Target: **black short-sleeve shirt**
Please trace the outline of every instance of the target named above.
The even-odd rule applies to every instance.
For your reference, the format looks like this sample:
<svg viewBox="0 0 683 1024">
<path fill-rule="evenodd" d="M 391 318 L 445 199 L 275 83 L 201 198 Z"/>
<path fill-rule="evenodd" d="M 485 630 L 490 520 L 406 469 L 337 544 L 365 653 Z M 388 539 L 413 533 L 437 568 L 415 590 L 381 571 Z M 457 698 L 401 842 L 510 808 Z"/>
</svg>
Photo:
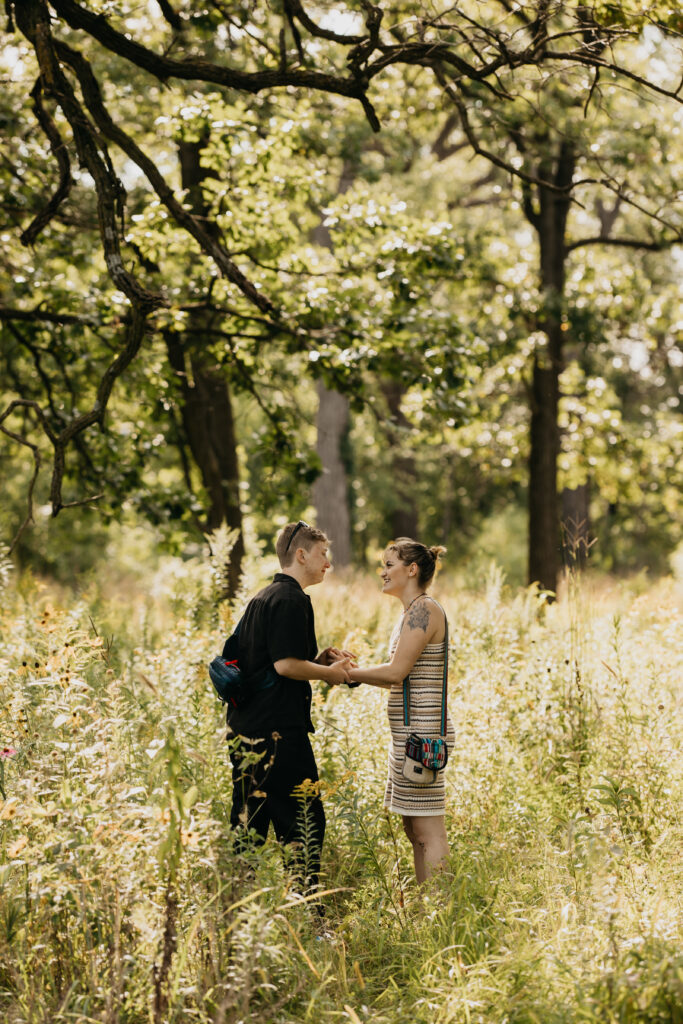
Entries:
<svg viewBox="0 0 683 1024">
<path fill-rule="evenodd" d="M 277 573 L 272 582 L 253 597 L 246 608 L 239 632 L 239 662 L 242 672 L 248 676 L 255 675 L 281 659 L 291 657 L 303 660 L 314 660 L 317 655 L 314 615 L 310 599 L 295 579 L 287 574 Z M 233 732 L 252 737 L 261 737 L 272 732 L 296 729 L 313 731 L 310 713 L 312 692 L 309 681 L 295 680 L 278 675 L 275 684 L 262 691 L 257 690 L 244 707 L 228 711 L 228 723 Z"/>
</svg>

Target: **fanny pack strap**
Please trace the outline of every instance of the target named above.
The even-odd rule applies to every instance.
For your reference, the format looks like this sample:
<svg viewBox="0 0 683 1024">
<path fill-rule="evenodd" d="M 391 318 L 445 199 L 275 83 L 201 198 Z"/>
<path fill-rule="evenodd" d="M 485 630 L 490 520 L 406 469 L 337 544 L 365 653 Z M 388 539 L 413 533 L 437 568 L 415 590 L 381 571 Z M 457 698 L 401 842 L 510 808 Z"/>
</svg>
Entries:
<svg viewBox="0 0 683 1024">
<path fill-rule="evenodd" d="M 447 716 L 447 687 L 448 671 L 449 639 L 448 622 L 446 614 L 443 608 L 435 601 L 444 614 L 445 626 L 444 649 L 444 662 L 442 688 L 441 715 L 440 724 L 441 729 L 440 734 L 440 738 L 445 739 L 447 728 L 446 724 Z M 410 724 L 410 674 L 403 679 L 403 711 L 404 725 L 409 728 Z"/>
</svg>

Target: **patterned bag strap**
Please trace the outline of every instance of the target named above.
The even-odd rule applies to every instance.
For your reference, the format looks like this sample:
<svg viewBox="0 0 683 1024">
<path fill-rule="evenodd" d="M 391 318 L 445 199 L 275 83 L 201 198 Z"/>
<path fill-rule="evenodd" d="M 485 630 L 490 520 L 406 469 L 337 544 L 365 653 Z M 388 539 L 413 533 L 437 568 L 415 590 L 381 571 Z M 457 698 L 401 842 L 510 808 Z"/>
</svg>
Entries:
<svg viewBox="0 0 683 1024">
<path fill-rule="evenodd" d="M 441 715 L 441 725 L 440 738 L 445 739 L 447 730 L 447 689 L 448 671 L 449 639 L 448 620 L 445 611 L 439 603 L 434 601 L 444 614 L 445 626 L 444 649 L 444 662 L 442 688 Z M 403 679 L 403 711 L 404 725 L 409 728 L 410 722 L 410 674 Z"/>
</svg>

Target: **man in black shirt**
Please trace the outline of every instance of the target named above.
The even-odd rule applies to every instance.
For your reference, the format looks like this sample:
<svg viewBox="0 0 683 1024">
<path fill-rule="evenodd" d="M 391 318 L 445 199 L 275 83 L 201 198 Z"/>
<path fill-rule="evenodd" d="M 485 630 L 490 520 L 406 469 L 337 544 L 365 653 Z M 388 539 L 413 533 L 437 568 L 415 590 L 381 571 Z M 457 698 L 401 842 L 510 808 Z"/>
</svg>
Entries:
<svg viewBox="0 0 683 1024">
<path fill-rule="evenodd" d="M 277 538 L 276 550 L 282 571 L 249 602 L 240 627 L 238 661 L 244 677 L 255 679 L 254 692 L 245 706 L 228 710 L 228 723 L 231 736 L 241 737 L 230 746 L 233 769 L 233 802 L 230 822 L 235 829 L 253 829 L 263 843 L 272 822 L 278 840 L 287 846 L 303 884 L 317 885 L 326 819 L 316 784 L 319 776 L 308 733 L 314 731 L 311 719 L 312 678 L 333 684 L 348 683 L 352 655 L 330 647 L 318 655 L 312 604 L 304 589 L 322 581 L 331 564 L 328 558 L 328 541 L 324 533 L 301 521 L 287 524 Z M 306 779 L 315 785 L 306 788 Z M 260 755 L 257 764 L 253 755 Z"/>
</svg>

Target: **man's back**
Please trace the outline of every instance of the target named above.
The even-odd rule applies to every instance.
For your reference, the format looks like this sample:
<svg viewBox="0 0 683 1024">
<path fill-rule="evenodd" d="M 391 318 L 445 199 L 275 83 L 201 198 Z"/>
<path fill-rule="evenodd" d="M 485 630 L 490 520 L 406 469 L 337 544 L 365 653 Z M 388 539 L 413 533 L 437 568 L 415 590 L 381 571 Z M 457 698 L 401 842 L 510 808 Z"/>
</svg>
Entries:
<svg viewBox="0 0 683 1024">
<path fill-rule="evenodd" d="M 248 604 L 240 627 L 239 644 L 239 664 L 246 677 L 258 677 L 280 659 L 294 657 L 303 660 L 314 660 L 317 654 L 314 618 L 311 602 L 297 581 L 287 574 L 277 573 L 271 583 L 256 594 Z M 310 717 L 311 687 L 308 681 L 290 679 L 276 674 L 276 682 L 263 691 L 257 688 L 244 708 L 229 710 L 228 722 L 233 732 L 248 736 L 263 736 L 267 731 L 298 729 L 309 731 L 313 729 Z"/>
</svg>

